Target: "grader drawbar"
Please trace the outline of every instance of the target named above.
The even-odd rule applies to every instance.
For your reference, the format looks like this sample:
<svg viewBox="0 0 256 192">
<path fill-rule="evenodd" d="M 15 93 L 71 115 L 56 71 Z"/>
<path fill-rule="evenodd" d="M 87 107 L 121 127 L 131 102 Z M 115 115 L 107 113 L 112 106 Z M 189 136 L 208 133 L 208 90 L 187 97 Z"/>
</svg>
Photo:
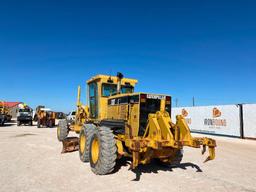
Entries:
<svg viewBox="0 0 256 192">
<path fill-rule="evenodd" d="M 78 94 L 76 120 L 70 124 L 65 120 L 60 120 L 57 130 L 57 138 L 63 142 L 63 152 L 68 152 L 78 148 L 79 152 L 79 156 L 82 162 L 90 162 L 91 169 L 95 174 L 102 175 L 110 173 L 114 170 L 116 160 L 122 157 L 128 157 L 132 159 L 131 168 L 134 169 L 140 164 L 149 164 L 151 160 L 156 159 L 165 164 L 176 165 L 182 161 L 183 153 L 183 146 L 198 148 L 202 147 L 202 155 L 206 152 L 208 146 L 209 154 L 204 162 L 215 159 L 215 150 L 216 144 L 215 140 L 204 137 L 192 137 L 190 130 L 185 120 L 182 115 L 176 116 L 176 123 L 173 123 L 170 116 L 171 112 L 171 96 L 158 94 L 139 93 L 135 93 L 134 90 L 137 80 L 133 79 L 124 78 L 120 72 L 116 77 L 104 75 L 98 75 L 87 81 L 88 89 L 87 100 L 89 105 L 83 105 L 80 101 L 80 86 L 78 89 Z M 68 137 L 70 130 L 80 134 L 78 139 Z"/>
</svg>

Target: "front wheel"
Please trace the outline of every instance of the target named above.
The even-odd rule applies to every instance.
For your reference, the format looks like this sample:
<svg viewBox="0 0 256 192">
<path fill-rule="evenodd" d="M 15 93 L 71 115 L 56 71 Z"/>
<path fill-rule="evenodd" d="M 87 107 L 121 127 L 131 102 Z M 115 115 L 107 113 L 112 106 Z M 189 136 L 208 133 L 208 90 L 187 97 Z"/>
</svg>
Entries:
<svg viewBox="0 0 256 192">
<path fill-rule="evenodd" d="M 117 153 L 116 141 L 115 140 L 114 135 L 111 129 L 107 127 L 103 126 L 96 129 L 96 130 L 92 137 L 90 141 L 89 150 L 89 155 L 91 168 L 94 173 L 98 175 L 105 175 L 111 173 L 114 169 L 116 163 Z"/>
<path fill-rule="evenodd" d="M 59 141 L 62 141 L 67 138 L 69 132 L 68 125 L 66 120 L 60 120 L 58 124 L 57 131 L 57 137 Z"/>
<path fill-rule="evenodd" d="M 80 132 L 79 139 L 79 156 L 81 161 L 84 162 L 89 162 L 89 146 L 91 138 L 93 135 L 96 129 L 96 126 L 92 124 L 85 124 L 82 128 Z"/>
</svg>

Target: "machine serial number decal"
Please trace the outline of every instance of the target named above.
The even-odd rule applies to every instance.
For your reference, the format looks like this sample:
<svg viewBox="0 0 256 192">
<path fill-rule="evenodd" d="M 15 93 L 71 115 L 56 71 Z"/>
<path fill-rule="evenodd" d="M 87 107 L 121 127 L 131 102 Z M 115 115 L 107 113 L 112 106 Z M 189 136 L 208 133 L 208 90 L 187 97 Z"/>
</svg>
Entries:
<svg viewBox="0 0 256 192">
<path fill-rule="evenodd" d="M 166 98 L 166 96 L 160 95 L 147 94 L 147 98 L 150 99 L 160 99 L 161 100 Z"/>
</svg>

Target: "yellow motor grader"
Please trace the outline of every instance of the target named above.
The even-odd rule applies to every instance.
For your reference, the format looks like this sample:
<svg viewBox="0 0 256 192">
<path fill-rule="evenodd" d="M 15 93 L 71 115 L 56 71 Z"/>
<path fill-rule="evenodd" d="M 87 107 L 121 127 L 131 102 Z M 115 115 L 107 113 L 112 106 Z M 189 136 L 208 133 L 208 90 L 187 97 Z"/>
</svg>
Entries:
<svg viewBox="0 0 256 192">
<path fill-rule="evenodd" d="M 41 128 L 42 126 L 51 128 L 55 126 L 56 113 L 51 110 L 52 109 L 46 108 L 43 106 L 38 106 L 36 109 L 36 113 L 35 117 L 36 115 L 37 124 L 37 128 Z"/>
<path fill-rule="evenodd" d="M 132 158 L 131 168 L 134 169 L 140 164 L 147 164 L 153 159 L 157 159 L 166 164 L 179 164 L 183 156 L 183 147 L 186 146 L 203 149 L 202 154 L 206 151 L 207 145 L 209 149 L 209 155 L 205 161 L 212 160 L 215 158 L 215 149 L 216 145 L 215 140 L 206 137 L 200 138 L 191 137 L 190 129 L 181 114 L 176 117 L 176 124 L 173 123 L 170 117 L 171 111 L 171 96 L 167 95 L 143 93 L 135 93 L 134 90 L 137 80 L 133 79 L 123 78 L 122 74 L 118 72 L 117 76 L 98 75 L 87 81 L 88 88 L 87 95 L 87 106 L 81 104 L 80 99 L 80 87 L 78 87 L 78 94 L 76 119 L 74 123 L 69 125 L 66 120 L 60 120 L 57 130 L 57 136 L 60 142 L 67 139 L 69 131 L 73 131 L 79 134 L 79 155 L 82 162 L 90 162 L 91 169 L 94 173 L 100 175 L 111 173 L 115 167 L 116 159 L 123 156 Z"/>
</svg>

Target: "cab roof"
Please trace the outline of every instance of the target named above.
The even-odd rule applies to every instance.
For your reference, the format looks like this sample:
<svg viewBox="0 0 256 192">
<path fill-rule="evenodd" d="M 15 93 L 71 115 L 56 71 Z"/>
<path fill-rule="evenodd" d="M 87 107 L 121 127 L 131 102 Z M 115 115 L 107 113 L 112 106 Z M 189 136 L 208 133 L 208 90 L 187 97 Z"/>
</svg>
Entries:
<svg viewBox="0 0 256 192">
<path fill-rule="evenodd" d="M 87 85 L 88 84 L 95 81 L 101 81 L 103 83 L 111 83 L 116 84 L 118 80 L 119 79 L 115 76 L 104 75 L 98 74 L 100 75 L 97 75 L 86 81 Z M 122 78 L 122 79 L 121 83 L 124 84 L 128 83 L 132 85 L 132 86 L 136 86 L 134 85 L 139 81 L 135 79 L 126 78 Z"/>
</svg>

